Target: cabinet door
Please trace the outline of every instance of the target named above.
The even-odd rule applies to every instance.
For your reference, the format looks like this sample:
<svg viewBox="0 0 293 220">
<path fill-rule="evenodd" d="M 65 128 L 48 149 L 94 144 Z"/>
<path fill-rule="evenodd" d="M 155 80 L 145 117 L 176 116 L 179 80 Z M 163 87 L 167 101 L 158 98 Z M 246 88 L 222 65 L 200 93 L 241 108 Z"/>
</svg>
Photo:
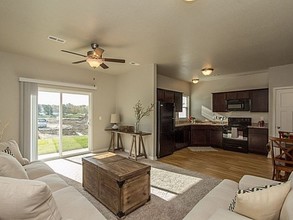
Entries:
<svg viewBox="0 0 293 220">
<path fill-rule="evenodd" d="M 210 137 L 211 146 L 213 147 L 217 147 L 222 148 L 222 138 L 223 134 L 222 127 L 220 126 L 211 126 Z"/>
<path fill-rule="evenodd" d="M 250 98 L 250 94 L 249 91 L 237 91 L 237 99 L 249 99 Z"/>
<path fill-rule="evenodd" d="M 191 126 L 191 141 L 190 139 L 191 145 L 196 146 L 206 146 L 210 145 L 210 128 L 209 126 L 201 125 L 195 125 Z"/>
<path fill-rule="evenodd" d="M 226 95 L 226 99 L 229 100 L 233 99 L 237 99 L 237 92 L 227 92 Z"/>
<path fill-rule="evenodd" d="M 182 112 L 182 95 L 183 97 L 182 93 L 178 92 L 174 92 L 175 106 L 175 112 Z"/>
<path fill-rule="evenodd" d="M 165 94 L 164 101 L 170 103 L 174 103 L 174 92 L 172 91 L 165 90 Z"/>
<path fill-rule="evenodd" d="M 249 152 L 262 154 L 266 155 L 268 153 L 266 145 L 267 145 L 268 141 L 268 129 L 264 128 L 249 128 L 248 131 L 248 148 Z"/>
<path fill-rule="evenodd" d="M 162 103 L 165 99 L 165 91 L 161 89 L 157 89 L 157 99 L 158 101 L 162 101 Z"/>
<path fill-rule="evenodd" d="M 252 90 L 250 91 L 251 105 L 251 112 L 268 112 L 268 89 L 260 89 L 258 90 Z"/>
<path fill-rule="evenodd" d="M 183 126 L 181 127 L 176 127 L 175 130 L 175 134 L 176 150 L 177 150 L 188 146 L 190 141 L 190 126 Z"/>
<path fill-rule="evenodd" d="M 226 93 L 213 93 L 213 112 L 226 112 L 227 110 L 226 97 Z"/>
</svg>

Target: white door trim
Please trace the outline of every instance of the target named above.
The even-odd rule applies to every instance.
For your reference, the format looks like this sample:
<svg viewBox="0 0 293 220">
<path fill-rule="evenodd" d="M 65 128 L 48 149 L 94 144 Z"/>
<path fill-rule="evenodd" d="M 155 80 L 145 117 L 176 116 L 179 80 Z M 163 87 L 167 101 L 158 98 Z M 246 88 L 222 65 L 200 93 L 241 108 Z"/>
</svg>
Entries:
<svg viewBox="0 0 293 220">
<path fill-rule="evenodd" d="M 277 108 L 276 103 L 276 98 L 277 92 L 278 90 L 289 89 L 293 89 L 293 86 L 288 86 L 284 87 L 277 87 L 273 88 L 273 99 L 272 103 L 273 105 L 272 112 L 273 110 L 272 117 L 272 133 L 270 134 L 275 135 L 276 133 L 276 106 Z"/>
</svg>

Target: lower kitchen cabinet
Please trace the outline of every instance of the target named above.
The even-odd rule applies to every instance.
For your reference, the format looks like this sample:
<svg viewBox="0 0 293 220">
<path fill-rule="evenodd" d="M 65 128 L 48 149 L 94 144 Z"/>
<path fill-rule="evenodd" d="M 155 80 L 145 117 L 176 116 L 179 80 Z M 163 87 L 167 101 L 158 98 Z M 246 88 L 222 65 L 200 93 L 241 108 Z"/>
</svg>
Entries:
<svg viewBox="0 0 293 220">
<path fill-rule="evenodd" d="M 175 146 L 176 150 L 189 146 L 190 142 L 190 126 L 180 126 L 175 128 Z"/>
<path fill-rule="evenodd" d="M 210 144 L 213 148 L 214 147 L 222 148 L 223 130 L 222 126 L 211 126 L 210 133 Z"/>
<path fill-rule="evenodd" d="M 210 135 L 211 129 L 210 131 L 211 126 L 207 125 L 192 125 L 191 128 L 191 132 L 190 145 L 195 146 L 209 146 L 210 144 Z"/>
<path fill-rule="evenodd" d="M 266 145 L 267 145 L 268 141 L 268 129 L 266 128 L 249 128 L 248 131 L 248 148 L 249 152 L 254 153 L 262 154 L 266 155 L 268 152 Z"/>
</svg>

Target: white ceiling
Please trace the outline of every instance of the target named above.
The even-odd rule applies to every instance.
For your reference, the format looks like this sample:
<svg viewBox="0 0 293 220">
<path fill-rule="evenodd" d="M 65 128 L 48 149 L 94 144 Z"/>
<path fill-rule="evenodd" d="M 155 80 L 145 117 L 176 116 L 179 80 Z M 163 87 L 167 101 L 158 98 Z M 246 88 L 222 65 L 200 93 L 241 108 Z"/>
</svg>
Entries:
<svg viewBox="0 0 293 220">
<path fill-rule="evenodd" d="M 91 42 L 96 42 L 105 50 L 104 57 L 119 58 L 126 59 L 126 64 L 106 63 L 110 68 L 106 70 L 100 68 L 96 71 L 112 74 L 118 74 L 127 72 L 139 67 L 128 65 L 132 61 L 143 64 L 157 63 L 160 74 L 188 81 L 195 77 L 205 78 L 199 71 L 204 67 L 211 67 L 215 68 L 214 75 L 222 75 L 267 70 L 269 67 L 293 63 L 293 0 L 197 0 L 191 4 L 180 0 L 82 0 L 22 0 L 0 0 L 0 50 L 48 60 L 71 65 L 72 61 L 82 60 L 82 57 L 59 52 L 63 49 L 85 54 L 89 50 Z M 49 34 L 66 40 L 65 44 L 54 42 L 47 39 Z M 77 64 L 75 68 L 83 68 L 90 69 L 87 63 Z"/>
</svg>

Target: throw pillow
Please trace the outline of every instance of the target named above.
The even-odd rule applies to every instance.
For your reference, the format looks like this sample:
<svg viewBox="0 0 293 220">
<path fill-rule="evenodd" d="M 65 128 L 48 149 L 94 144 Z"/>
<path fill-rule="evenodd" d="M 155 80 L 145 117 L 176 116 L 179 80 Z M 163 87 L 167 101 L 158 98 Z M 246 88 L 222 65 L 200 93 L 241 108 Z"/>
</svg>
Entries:
<svg viewBox="0 0 293 220">
<path fill-rule="evenodd" d="M 2 151 L 3 152 L 9 154 L 14 157 L 14 155 L 8 146 L 7 148 Z"/>
<path fill-rule="evenodd" d="M 247 190 L 239 190 L 236 196 L 236 199 L 234 211 L 240 214 L 256 220 L 272 220 L 279 219 L 280 211 L 282 207 L 284 201 L 291 187 L 290 185 L 290 181 L 277 185 L 272 186 L 272 185 L 261 187 L 252 188 Z"/>
<path fill-rule="evenodd" d="M 0 176 L 16 178 L 21 179 L 28 179 L 27 173 L 26 172 L 23 166 L 12 156 L 6 153 L 2 152 L 0 152 Z"/>
<path fill-rule="evenodd" d="M 25 158 L 23 158 L 20 152 L 19 147 L 16 141 L 15 140 L 11 140 L 9 141 L 0 143 L 0 151 L 3 151 L 8 148 L 14 156 L 19 162 L 21 165 L 25 165 L 29 163 L 29 161 Z"/>
<path fill-rule="evenodd" d="M 16 179 L 5 177 L 0 177 L 0 211 L 1 219 L 28 219 L 41 220 L 45 219 L 50 220 L 58 220 L 62 219 L 61 215 L 57 207 L 56 203 L 48 186 L 44 182 L 32 180 L 24 180 Z"/>
</svg>

